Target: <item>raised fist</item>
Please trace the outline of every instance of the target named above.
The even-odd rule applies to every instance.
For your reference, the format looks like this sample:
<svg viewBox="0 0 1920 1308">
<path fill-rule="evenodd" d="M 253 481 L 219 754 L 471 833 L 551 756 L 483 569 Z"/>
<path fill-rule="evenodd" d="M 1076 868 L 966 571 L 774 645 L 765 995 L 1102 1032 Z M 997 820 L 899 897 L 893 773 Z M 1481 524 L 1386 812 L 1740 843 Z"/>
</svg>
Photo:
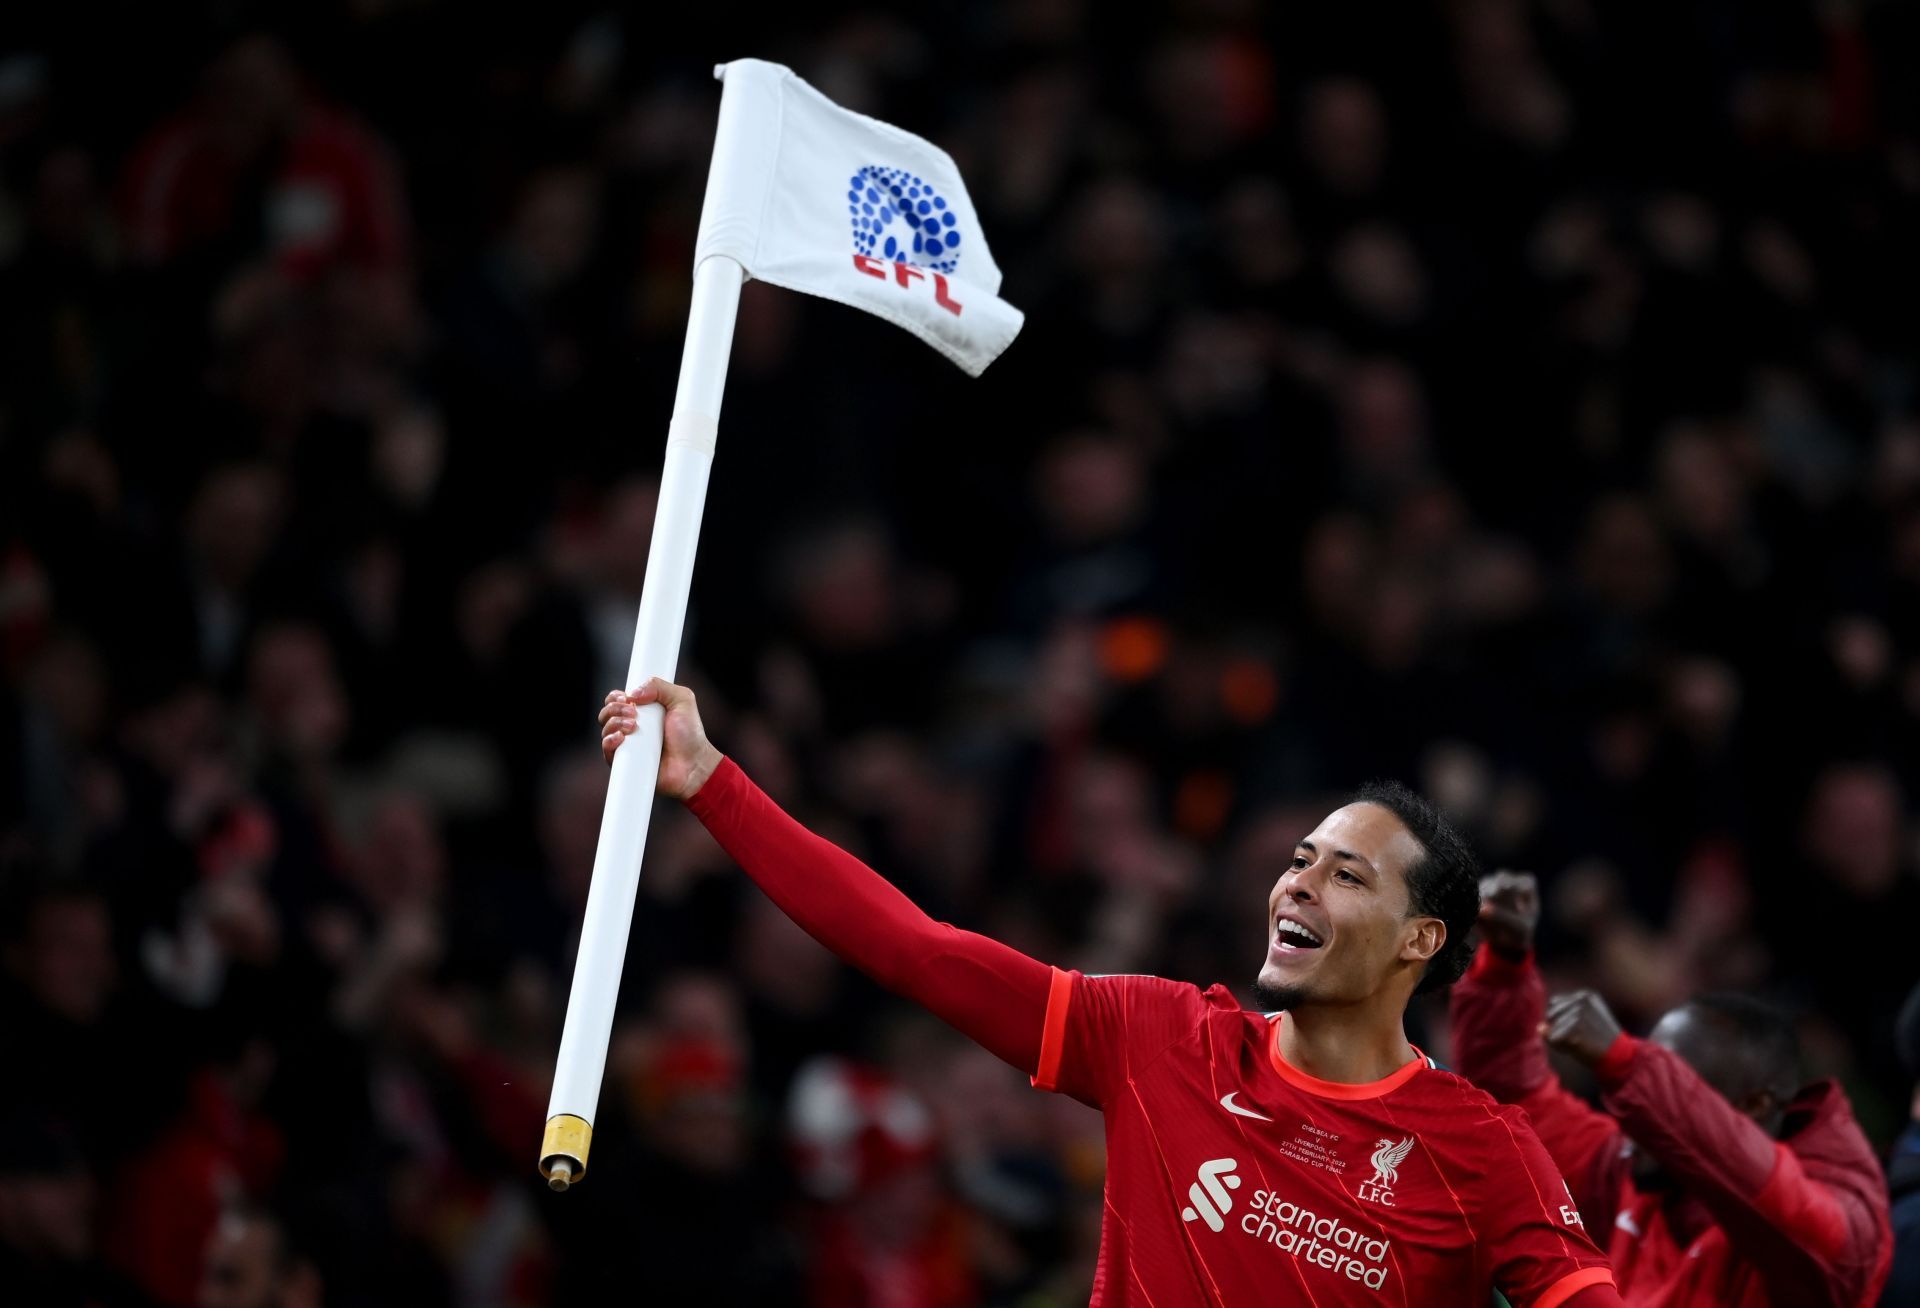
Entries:
<svg viewBox="0 0 1920 1308">
<path fill-rule="evenodd" d="M 1481 905 L 1478 922 L 1482 937 L 1495 952 L 1516 960 L 1527 956 L 1531 951 L 1541 909 L 1536 877 L 1529 873 L 1503 870 L 1482 878 L 1480 885 Z"/>
<path fill-rule="evenodd" d="M 1547 1006 L 1543 1034 L 1548 1044 L 1589 1067 L 1596 1065 L 1622 1033 L 1622 1028 L 1603 999 L 1593 990 L 1580 990 L 1554 997 Z"/>
</svg>

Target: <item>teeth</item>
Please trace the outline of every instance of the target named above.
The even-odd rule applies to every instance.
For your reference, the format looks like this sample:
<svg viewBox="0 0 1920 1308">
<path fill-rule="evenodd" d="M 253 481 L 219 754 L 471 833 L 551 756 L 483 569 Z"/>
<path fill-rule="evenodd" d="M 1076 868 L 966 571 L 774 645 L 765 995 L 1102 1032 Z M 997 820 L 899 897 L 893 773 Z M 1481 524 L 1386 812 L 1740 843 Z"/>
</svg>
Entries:
<svg viewBox="0 0 1920 1308">
<path fill-rule="evenodd" d="M 1321 939 L 1305 927 L 1290 920 L 1280 920 L 1278 929 L 1281 933 L 1296 935 L 1308 941 L 1317 946 L 1323 943 Z"/>
</svg>

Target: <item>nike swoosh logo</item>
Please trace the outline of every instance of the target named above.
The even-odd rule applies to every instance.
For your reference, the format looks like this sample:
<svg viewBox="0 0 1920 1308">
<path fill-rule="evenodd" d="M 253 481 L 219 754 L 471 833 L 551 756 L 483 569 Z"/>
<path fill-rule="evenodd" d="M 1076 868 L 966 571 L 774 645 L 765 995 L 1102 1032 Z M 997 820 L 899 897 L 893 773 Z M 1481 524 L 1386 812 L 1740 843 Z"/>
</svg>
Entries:
<svg viewBox="0 0 1920 1308">
<path fill-rule="evenodd" d="M 1249 1109 L 1237 1105 L 1234 1101 L 1238 1092 L 1231 1092 L 1221 1098 L 1220 1103 L 1229 1113 L 1270 1123 L 1274 1119 Z"/>
</svg>

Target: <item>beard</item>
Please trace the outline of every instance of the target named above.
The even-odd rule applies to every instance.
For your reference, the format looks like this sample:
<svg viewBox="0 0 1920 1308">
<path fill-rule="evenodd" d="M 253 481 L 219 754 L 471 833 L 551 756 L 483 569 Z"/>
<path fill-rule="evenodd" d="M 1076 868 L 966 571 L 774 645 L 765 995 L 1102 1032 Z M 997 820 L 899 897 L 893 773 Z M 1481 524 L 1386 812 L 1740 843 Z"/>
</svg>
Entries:
<svg viewBox="0 0 1920 1308">
<path fill-rule="evenodd" d="M 1252 988 L 1252 995 L 1260 1011 L 1267 1012 L 1283 1012 L 1292 1010 L 1308 1000 L 1309 994 L 1305 987 L 1297 985 L 1272 983 L 1257 979 Z"/>
</svg>

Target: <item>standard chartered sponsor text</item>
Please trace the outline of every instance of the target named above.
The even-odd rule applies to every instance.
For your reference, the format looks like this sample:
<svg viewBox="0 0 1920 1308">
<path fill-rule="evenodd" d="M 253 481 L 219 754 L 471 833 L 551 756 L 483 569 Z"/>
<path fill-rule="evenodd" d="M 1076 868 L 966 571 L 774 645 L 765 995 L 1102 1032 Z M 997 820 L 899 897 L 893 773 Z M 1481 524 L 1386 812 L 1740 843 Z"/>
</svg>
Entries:
<svg viewBox="0 0 1920 1308">
<path fill-rule="evenodd" d="M 1240 1220 L 1241 1230 L 1307 1263 L 1377 1290 L 1383 1287 L 1388 1274 L 1386 1263 L 1391 1240 L 1372 1237 L 1335 1217 L 1323 1217 L 1265 1189 L 1255 1191 L 1249 1209 Z"/>
</svg>

